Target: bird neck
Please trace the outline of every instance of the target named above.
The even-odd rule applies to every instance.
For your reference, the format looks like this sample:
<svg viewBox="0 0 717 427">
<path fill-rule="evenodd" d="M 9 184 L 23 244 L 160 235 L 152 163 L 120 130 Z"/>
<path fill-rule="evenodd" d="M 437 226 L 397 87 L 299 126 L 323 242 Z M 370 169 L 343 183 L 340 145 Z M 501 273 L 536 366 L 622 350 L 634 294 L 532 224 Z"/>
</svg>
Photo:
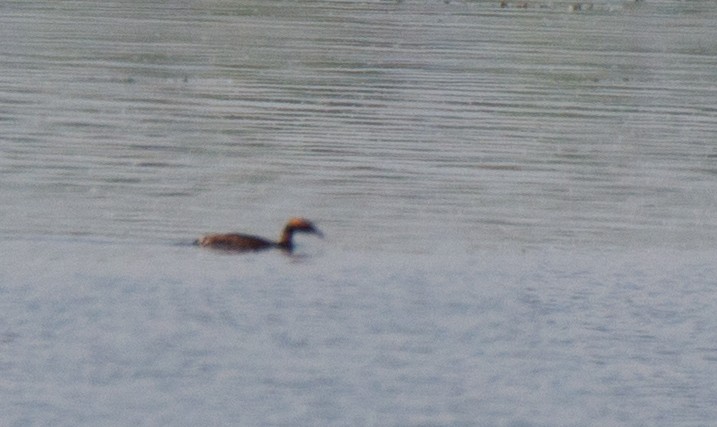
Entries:
<svg viewBox="0 0 717 427">
<path fill-rule="evenodd" d="M 283 248 L 289 250 L 293 249 L 293 234 L 294 230 L 291 226 L 286 226 L 283 231 L 279 240 L 278 245 Z"/>
</svg>

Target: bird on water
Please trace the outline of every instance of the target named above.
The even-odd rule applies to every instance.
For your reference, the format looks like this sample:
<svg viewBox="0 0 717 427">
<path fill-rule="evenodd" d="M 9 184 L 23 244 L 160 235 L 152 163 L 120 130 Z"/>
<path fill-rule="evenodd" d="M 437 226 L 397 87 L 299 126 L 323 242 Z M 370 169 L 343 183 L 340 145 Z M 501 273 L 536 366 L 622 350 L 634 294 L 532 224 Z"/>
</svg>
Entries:
<svg viewBox="0 0 717 427">
<path fill-rule="evenodd" d="M 323 238 L 323 235 L 314 225 L 311 221 L 303 218 L 291 218 L 286 224 L 278 241 L 273 241 L 256 236 L 236 233 L 220 234 L 209 234 L 198 239 L 195 243 L 203 247 L 233 251 L 257 251 L 269 249 L 281 249 L 288 252 L 292 251 L 294 247 L 293 240 L 293 233 L 298 232 L 311 233 Z"/>
</svg>

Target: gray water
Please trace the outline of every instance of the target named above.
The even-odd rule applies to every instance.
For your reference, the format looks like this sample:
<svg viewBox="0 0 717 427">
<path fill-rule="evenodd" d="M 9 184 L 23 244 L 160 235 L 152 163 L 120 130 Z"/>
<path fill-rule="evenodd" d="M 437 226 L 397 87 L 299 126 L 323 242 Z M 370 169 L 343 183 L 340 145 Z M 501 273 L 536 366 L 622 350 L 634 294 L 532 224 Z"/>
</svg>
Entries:
<svg viewBox="0 0 717 427">
<path fill-rule="evenodd" d="M 518 3 L 407 0 L 374 2 L 327 1 L 7 2 L 0 5 L 0 315 L 0 411 L 4 425 L 710 425 L 717 419 L 717 269 L 714 265 L 717 230 L 717 7 L 713 1 L 595 2 L 576 12 L 560 1 Z M 327 237 L 299 236 L 297 253 L 230 255 L 201 250 L 189 244 L 204 232 L 243 231 L 274 237 L 289 216 L 311 217 Z"/>
</svg>

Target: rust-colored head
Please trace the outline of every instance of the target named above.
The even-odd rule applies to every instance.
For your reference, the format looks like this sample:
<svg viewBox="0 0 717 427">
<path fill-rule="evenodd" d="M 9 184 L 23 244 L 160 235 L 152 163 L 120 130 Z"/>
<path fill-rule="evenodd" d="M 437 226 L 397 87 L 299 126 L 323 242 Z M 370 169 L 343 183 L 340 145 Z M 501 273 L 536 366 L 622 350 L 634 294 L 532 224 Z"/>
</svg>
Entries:
<svg viewBox="0 0 717 427">
<path fill-rule="evenodd" d="M 312 222 L 304 218 L 296 217 L 289 220 L 286 225 L 286 231 L 299 231 L 316 234 L 320 237 L 323 237 L 323 235 L 315 226 Z"/>
</svg>

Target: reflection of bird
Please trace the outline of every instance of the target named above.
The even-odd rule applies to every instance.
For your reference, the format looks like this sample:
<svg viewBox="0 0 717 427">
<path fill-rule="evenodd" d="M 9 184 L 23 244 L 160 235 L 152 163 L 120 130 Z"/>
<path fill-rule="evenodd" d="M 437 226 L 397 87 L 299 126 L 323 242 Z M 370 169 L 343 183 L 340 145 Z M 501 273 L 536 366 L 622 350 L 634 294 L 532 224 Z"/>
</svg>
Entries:
<svg viewBox="0 0 717 427">
<path fill-rule="evenodd" d="M 274 248 L 281 249 L 290 252 L 293 250 L 293 242 L 292 238 L 294 232 L 300 232 L 313 233 L 320 237 L 324 236 L 310 221 L 303 218 L 292 218 L 287 223 L 283 230 L 280 239 L 276 242 L 252 235 L 234 233 L 224 234 L 209 234 L 202 237 L 195 242 L 199 246 L 232 251 L 256 251 Z"/>
</svg>

